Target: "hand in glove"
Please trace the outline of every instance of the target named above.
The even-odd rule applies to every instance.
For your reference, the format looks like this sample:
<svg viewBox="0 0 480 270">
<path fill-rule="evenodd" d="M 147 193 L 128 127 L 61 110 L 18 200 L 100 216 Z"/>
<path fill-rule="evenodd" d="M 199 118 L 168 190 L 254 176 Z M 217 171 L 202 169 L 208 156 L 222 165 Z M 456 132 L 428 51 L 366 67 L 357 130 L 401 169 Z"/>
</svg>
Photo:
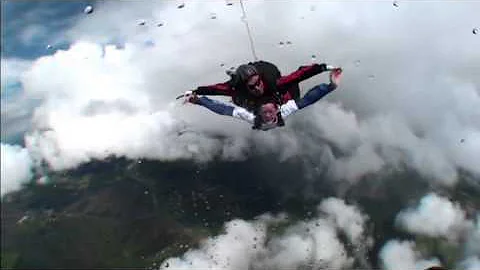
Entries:
<svg viewBox="0 0 480 270">
<path fill-rule="evenodd" d="M 191 103 L 196 103 L 198 99 L 198 97 L 194 90 L 188 90 L 183 94 L 176 97 L 177 100 L 181 98 L 183 98 L 183 104 L 190 102 Z"/>
<path fill-rule="evenodd" d="M 195 91 L 186 91 L 184 95 L 184 99 L 183 104 L 187 103 L 191 103 L 196 104 L 198 100 L 198 97 Z"/>
</svg>

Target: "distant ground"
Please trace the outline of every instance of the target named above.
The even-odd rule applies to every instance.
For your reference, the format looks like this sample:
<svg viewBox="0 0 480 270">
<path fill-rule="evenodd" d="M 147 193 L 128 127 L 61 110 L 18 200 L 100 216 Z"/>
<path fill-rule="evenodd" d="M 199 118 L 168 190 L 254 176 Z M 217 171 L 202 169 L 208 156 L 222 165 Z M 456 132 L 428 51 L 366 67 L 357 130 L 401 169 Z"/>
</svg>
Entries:
<svg viewBox="0 0 480 270">
<path fill-rule="evenodd" d="M 387 240 L 393 238 L 414 238 L 393 228 L 394 216 L 404 207 L 420 198 L 430 189 L 459 201 L 473 215 L 480 206 L 479 189 L 467 181 L 462 181 L 453 194 L 439 187 L 434 187 L 415 173 L 403 171 L 394 171 L 366 177 L 355 186 L 345 187 L 326 179 L 313 182 L 301 178 L 302 163 L 297 161 L 288 161 L 276 166 L 266 157 L 259 156 L 242 162 L 214 162 L 206 164 L 198 164 L 187 161 L 165 162 L 142 160 L 135 161 L 112 158 L 106 161 L 94 161 L 74 170 L 60 173 L 49 173 L 47 183 L 41 184 L 33 182 L 20 191 L 2 198 L 2 267 L 29 268 L 78 268 L 147 267 L 160 264 L 164 258 L 178 255 L 197 245 L 201 239 L 220 233 L 225 222 L 234 218 L 250 219 L 266 212 L 288 212 L 293 220 L 308 219 L 308 215 L 322 199 L 331 196 L 343 197 L 347 202 L 359 205 L 370 217 L 369 226 L 375 239 L 375 245 L 368 252 L 369 263 L 378 269 L 378 251 Z M 459 252 L 442 241 L 420 237 L 416 242 L 421 249 L 434 254 L 446 264 L 452 264 Z"/>
</svg>

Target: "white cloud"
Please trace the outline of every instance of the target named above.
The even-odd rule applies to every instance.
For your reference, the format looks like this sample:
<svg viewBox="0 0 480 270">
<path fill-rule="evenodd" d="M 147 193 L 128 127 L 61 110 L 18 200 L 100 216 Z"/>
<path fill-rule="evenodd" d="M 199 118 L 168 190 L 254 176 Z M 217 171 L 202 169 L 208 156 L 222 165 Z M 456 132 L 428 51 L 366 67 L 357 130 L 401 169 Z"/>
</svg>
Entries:
<svg viewBox="0 0 480 270">
<path fill-rule="evenodd" d="M 411 208 L 404 210 L 397 215 L 397 224 L 409 232 L 436 237 L 440 236 L 450 239 L 455 239 L 464 234 L 473 227 L 472 222 L 466 219 L 465 213 L 462 209 L 459 204 L 452 202 L 446 198 L 431 193 L 422 198 L 419 204 L 416 208 Z"/>
<path fill-rule="evenodd" d="M 242 220 L 233 220 L 225 225 L 226 233 L 209 239 L 202 244 L 199 250 L 192 250 L 187 252 L 180 258 L 167 259 L 162 266 L 170 265 L 170 268 L 177 269 L 213 269 L 217 268 L 230 269 L 247 269 L 253 257 L 258 253 L 257 248 L 261 250 L 265 239 L 265 225 L 261 224 L 249 223 Z"/>
<path fill-rule="evenodd" d="M 2 58 L 1 61 L 1 111 L 1 132 L 2 142 L 8 141 L 11 137 L 21 135 L 31 127 L 30 119 L 34 108 L 38 101 L 30 99 L 22 90 L 20 83 L 23 73 L 30 68 L 32 61 L 14 58 Z"/>
<path fill-rule="evenodd" d="M 27 149 L 21 147 L 17 145 L 2 144 L 1 145 L 1 196 L 7 193 L 18 190 L 20 189 L 22 184 L 27 182 L 31 179 L 32 175 L 32 160 Z"/>
<path fill-rule="evenodd" d="M 352 243 L 359 244 L 359 241 L 364 240 L 365 234 L 364 228 L 367 220 L 367 216 L 363 215 L 359 209 L 355 206 L 351 205 L 347 205 L 343 200 L 336 198 L 329 198 L 322 201 L 318 208 L 321 211 L 329 215 L 334 221 L 337 227 L 342 229 L 348 237 Z"/>
<path fill-rule="evenodd" d="M 436 3 L 436 9 L 424 3 L 405 3 L 399 8 L 379 3 L 355 3 L 329 2 L 315 3 L 316 9 L 311 10 L 312 3 L 271 3 L 267 1 L 245 2 L 258 56 L 276 63 L 285 74 L 310 61 L 313 53 L 318 63 L 324 61 L 344 67 L 345 75 L 341 87 L 324 101 L 292 117 L 285 128 L 262 134 L 254 134 L 246 124 L 216 115 L 196 106 L 175 106 L 170 103 L 177 94 L 194 87 L 227 80 L 221 62 L 228 68 L 252 59 L 238 3 L 227 7 L 223 1 L 200 3 L 186 1 L 184 9 L 178 9 L 173 2 L 153 2 L 148 4 L 131 2 L 113 3 L 107 2 L 97 3 L 93 13 L 82 17 L 63 36 L 75 44 L 67 51 L 60 51 L 36 61 L 23 81 L 27 94 L 45 99 L 36 112 L 33 129 L 38 130 L 29 138 L 40 148 L 31 150 L 42 153 L 56 169 L 75 166 L 94 157 L 102 159 L 108 153 L 130 157 L 149 157 L 161 159 L 194 158 L 205 160 L 219 154 L 227 159 L 243 159 L 251 148 L 261 153 L 275 153 L 282 160 L 303 155 L 324 157 L 317 162 L 330 162 L 333 177 L 353 181 L 389 166 L 407 165 L 443 185 L 456 184 L 458 167 L 480 176 L 476 160 L 480 160 L 480 78 L 473 71 L 480 69 L 475 36 L 471 34 L 471 24 L 474 20 L 476 3 Z M 340 156 L 319 146 L 318 137 L 330 143 L 344 154 Z M 319 76 L 301 85 L 303 89 L 326 80 L 325 76 Z M 99 45 L 109 41 L 123 41 L 125 49 Z M 228 138 L 228 145 L 211 138 L 213 134 Z M 180 138 L 174 134 L 186 126 L 190 133 Z M 299 123 L 308 124 L 307 131 L 291 128 Z M 277 46 L 280 40 L 291 40 L 291 46 Z M 145 20 L 146 26 L 138 26 L 139 19 Z M 215 21 L 209 18 L 212 12 L 217 14 Z M 272 23 L 273 19 L 282 17 L 282 22 Z M 152 41 L 154 46 L 145 46 L 146 41 Z M 55 149 L 46 150 L 51 144 Z M 165 24 L 157 28 L 159 21 Z"/>
<path fill-rule="evenodd" d="M 283 227 L 288 220 L 284 215 L 275 216 L 263 215 L 253 221 L 233 220 L 225 224 L 225 233 L 215 237 L 211 237 L 201 244 L 200 248 L 190 250 L 180 257 L 167 259 L 162 264 L 161 269 L 219 269 L 295 269 L 302 267 L 337 269 L 349 268 L 353 265 L 354 259 L 350 257 L 344 245 L 337 236 L 339 231 L 346 230 L 345 224 L 325 217 L 319 217 L 306 221 L 300 221 L 290 225 L 280 234 L 268 234 L 269 228 Z M 364 219 L 355 207 L 347 205 L 341 200 L 333 198 L 324 201 L 323 208 L 331 211 L 331 205 L 340 207 L 341 215 L 329 213 L 337 217 L 348 217 L 348 219 Z"/>
<path fill-rule="evenodd" d="M 470 257 L 463 261 L 460 264 L 463 270 L 473 270 L 480 269 L 480 257 L 478 256 L 474 257 Z"/>
<path fill-rule="evenodd" d="M 375 115 L 365 119 L 360 119 L 350 112 L 344 110 L 337 105 L 324 104 L 315 108 L 314 118 L 307 122 L 312 126 L 316 126 L 326 140 L 345 153 L 340 157 L 330 156 L 332 164 L 331 171 L 336 178 L 354 181 L 370 173 L 375 173 L 388 166 L 398 166 L 404 164 L 441 184 L 449 186 L 455 184 L 457 179 L 457 167 L 468 167 L 469 171 L 476 173 L 476 169 L 466 157 L 475 158 L 478 153 L 476 144 L 477 138 L 476 132 L 470 131 L 469 139 L 462 143 L 457 139 L 450 137 L 449 148 L 441 148 L 439 142 L 434 141 L 430 138 L 420 138 L 402 116 L 390 113 Z M 453 155 L 461 154 L 462 161 L 452 161 Z"/>
<path fill-rule="evenodd" d="M 434 266 L 441 266 L 440 262 L 435 258 L 426 260 L 421 258 L 420 254 L 415 251 L 415 245 L 413 242 L 405 241 L 391 240 L 386 243 L 382 248 L 379 255 L 382 263 L 383 269 L 390 270 L 401 270 L 410 269 L 423 270 L 429 267 Z"/>
<path fill-rule="evenodd" d="M 145 157 L 166 160 L 182 158 L 194 158 L 200 160 L 207 160 L 219 153 L 229 157 L 241 156 L 245 142 L 242 138 L 232 140 L 230 146 L 223 146 L 208 135 L 192 132 L 184 132 L 185 124 L 177 114 L 181 105 L 164 99 L 156 103 L 152 101 L 151 96 L 145 89 L 145 79 L 132 56 L 137 52 L 135 46 L 119 49 L 112 46 L 103 47 L 92 43 L 84 42 L 75 45 L 67 51 L 59 51 L 53 55 L 37 60 L 26 74 L 23 80 L 24 89 L 30 96 L 39 96 L 44 102 L 35 110 L 34 119 L 35 130 L 26 136 L 27 147 L 34 153 L 48 161 L 53 169 L 62 169 L 71 168 L 95 158 L 104 158 L 110 155 L 125 156 L 131 158 Z M 167 91 L 162 93 L 163 89 L 168 89 L 171 80 L 155 86 L 160 95 L 169 95 Z M 54 74 L 55 78 L 45 79 Z"/>
<path fill-rule="evenodd" d="M 319 219 L 308 222 L 301 222 L 290 227 L 285 234 L 277 238 L 272 239 L 267 246 L 268 251 L 266 261 L 257 262 L 258 269 L 294 269 L 303 266 L 309 266 L 315 268 L 341 269 L 352 265 L 353 259 L 348 257 L 347 253 L 344 246 L 337 237 L 335 226 L 324 220 Z"/>
<path fill-rule="evenodd" d="M 458 204 L 432 193 L 422 198 L 417 208 L 410 208 L 399 213 L 397 217 L 397 223 L 408 231 L 416 234 L 427 235 L 431 237 L 442 237 L 447 239 L 456 241 L 462 245 L 456 248 L 461 248 L 464 259 L 456 262 L 459 269 L 477 269 L 479 265 L 478 262 L 478 256 L 480 256 L 480 228 L 477 217 L 477 223 L 474 227 L 472 221 L 466 219 L 465 213 Z M 417 254 L 416 260 L 408 259 L 415 254 L 413 242 L 400 242 L 395 240 L 386 244 L 380 255 L 383 261 L 388 265 L 387 269 L 401 269 L 399 268 L 391 268 L 398 264 L 401 267 L 406 267 L 419 259 Z M 409 246 L 411 251 L 408 251 L 407 246 Z M 408 254 L 402 256 L 402 252 Z M 402 258 L 408 258 L 403 261 Z M 414 263 L 418 266 L 418 262 Z"/>
<path fill-rule="evenodd" d="M 24 72 L 31 66 L 32 62 L 28 60 L 12 58 L 3 58 L 0 60 L 1 66 L 1 83 L 2 103 L 4 98 L 6 98 L 5 94 L 9 86 L 20 82 L 21 77 Z"/>
<path fill-rule="evenodd" d="M 467 243 L 465 245 L 465 250 L 466 256 L 475 256 L 480 257 L 480 214 L 477 214 L 476 223 L 475 227 L 469 232 L 468 237 Z"/>
</svg>

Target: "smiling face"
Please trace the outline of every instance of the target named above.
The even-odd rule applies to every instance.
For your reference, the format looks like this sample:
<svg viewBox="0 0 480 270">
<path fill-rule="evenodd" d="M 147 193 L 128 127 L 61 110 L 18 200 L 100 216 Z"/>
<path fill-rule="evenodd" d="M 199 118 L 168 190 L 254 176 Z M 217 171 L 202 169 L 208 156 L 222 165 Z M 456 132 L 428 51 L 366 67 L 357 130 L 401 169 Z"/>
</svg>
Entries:
<svg viewBox="0 0 480 270">
<path fill-rule="evenodd" d="M 248 90 L 252 95 L 257 96 L 262 96 L 264 93 L 264 82 L 261 80 L 260 75 L 257 74 L 250 77 L 247 82 L 247 86 Z"/>
<path fill-rule="evenodd" d="M 273 103 L 267 103 L 263 105 L 262 106 L 260 112 L 261 117 L 263 122 L 268 124 L 275 123 L 278 121 L 278 117 L 277 116 L 278 110 L 277 106 Z"/>
</svg>

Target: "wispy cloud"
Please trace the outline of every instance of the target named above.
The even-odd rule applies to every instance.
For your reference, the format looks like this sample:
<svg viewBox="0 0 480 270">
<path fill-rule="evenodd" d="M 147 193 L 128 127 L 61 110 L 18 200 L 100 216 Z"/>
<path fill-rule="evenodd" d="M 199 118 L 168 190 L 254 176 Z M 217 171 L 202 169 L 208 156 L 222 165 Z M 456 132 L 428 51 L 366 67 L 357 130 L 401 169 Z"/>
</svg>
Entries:
<svg viewBox="0 0 480 270">
<path fill-rule="evenodd" d="M 28 96 L 26 96 L 22 89 L 21 78 L 25 71 L 29 69 L 32 64 L 31 61 L 13 58 L 8 58 L 6 59 L 1 59 L 1 134 L 2 142 L 7 142 L 18 141 L 18 137 L 23 138 L 25 132 L 31 128 L 31 119 L 34 108 L 38 105 L 38 101 Z"/>
<path fill-rule="evenodd" d="M 7 99 L 7 92 L 8 88 L 20 83 L 20 80 L 23 73 L 32 65 L 32 61 L 14 58 L 3 58 L 0 60 L 1 66 L 1 87 L 2 99 Z M 18 85 L 16 91 L 19 87 Z"/>
<path fill-rule="evenodd" d="M 1 26 L 2 30 L 2 57 L 17 57 L 27 59 L 33 59 L 45 54 L 51 53 L 45 48 L 49 45 L 59 45 L 54 41 L 61 40 L 65 43 L 65 39 L 61 38 L 64 34 L 63 32 L 74 24 L 78 17 L 82 15 L 83 4 L 79 2 L 47 1 L 43 2 L 19 1 L 2 1 L 2 22 Z"/>
<path fill-rule="evenodd" d="M 5 144 L 1 143 L 1 196 L 7 193 L 20 189 L 22 184 L 28 182 L 31 178 L 33 174 L 32 173 L 33 162 L 31 158 L 27 149 L 18 146 Z"/>
<path fill-rule="evenodd" d="M 480 267 L 480 254 L 479 256 L 473 257 L 471 257 L 462 262 L 460 265 L 462 268 L 463 269 L 468 270 L 472 270 L 479 269 Z"/>
</svg>

